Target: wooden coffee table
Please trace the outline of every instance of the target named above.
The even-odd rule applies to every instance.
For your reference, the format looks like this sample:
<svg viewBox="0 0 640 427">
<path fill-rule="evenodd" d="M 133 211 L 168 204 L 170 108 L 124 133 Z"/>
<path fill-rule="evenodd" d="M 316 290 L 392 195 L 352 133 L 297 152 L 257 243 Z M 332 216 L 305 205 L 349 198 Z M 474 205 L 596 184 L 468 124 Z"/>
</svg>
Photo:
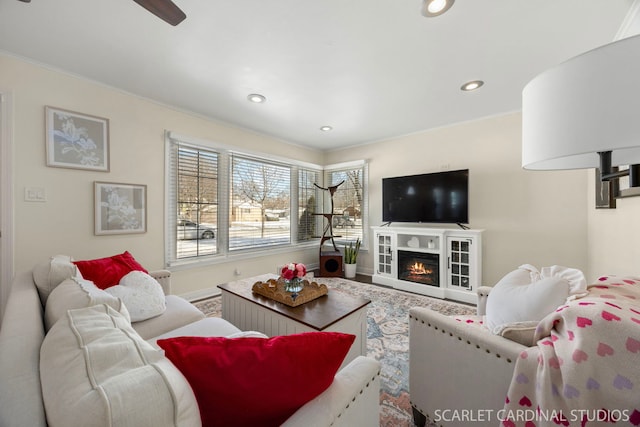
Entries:
<svg viewBox="0 0 640 427">
<path fill-rule="evenodd" d="M 252 330 L 261 332 L 268 336 L 286 335 L 305 332 L 322 331 L 340 332 L 356 335 L 355 340 L 343 363 L 345 365 L 360 355 L 366 355 L 367 318 L 366 307 L 371 301 L 367 299 L 352 296 L 335 289 L 330 289 L 327 295 L 296 307 L 291 307 L 254 293 L 251 289 L 254 283 L 278 277 L 272 273 L 218 285 L 222 292 L 222 317 L 242 330 L 248 331 Z M 322 278 L 314 278 L 315 282 L 322 283 Z"/>
</svg>

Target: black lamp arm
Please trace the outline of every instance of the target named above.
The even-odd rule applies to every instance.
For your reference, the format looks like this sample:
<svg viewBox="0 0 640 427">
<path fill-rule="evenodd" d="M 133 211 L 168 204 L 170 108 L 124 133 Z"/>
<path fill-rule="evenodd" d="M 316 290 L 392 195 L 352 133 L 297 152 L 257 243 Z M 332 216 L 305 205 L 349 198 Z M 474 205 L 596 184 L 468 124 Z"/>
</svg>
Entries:
<svg viewBox="0 0 640 427">
<path fill-rule="evenodd" d="M 601 181 L 611 181 L 625 176 L 629 176 L 629 187 L 640 187 L 640 164 L 629 165 L 629 170 L 614 171 L 612 167 L 612 161 L 611 159 L 612 151 L 605 151 L 603 152 L 598 152 L 600 160 Z"/>
</svg>

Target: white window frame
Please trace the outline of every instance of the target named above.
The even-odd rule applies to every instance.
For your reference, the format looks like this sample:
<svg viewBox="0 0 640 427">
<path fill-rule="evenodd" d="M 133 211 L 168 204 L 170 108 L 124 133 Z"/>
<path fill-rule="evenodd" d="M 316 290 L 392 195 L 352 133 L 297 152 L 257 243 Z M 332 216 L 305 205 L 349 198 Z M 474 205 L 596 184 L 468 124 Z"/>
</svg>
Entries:
<svg viewBox="0 0 640 427">
<path fill-rule="evenodd" d="M 230 260 L 249 258 L 264 255 L 264 249 L 259 247 L 243 249 L 229 250 L 229 224 L 231 156 L 251 157 L 265 161 L 285 165 L 291 168 L 290 208 L 292 213 L 296 211 L 296 221 L 290 221 L 290 243 L 269 247 L 269 253 L 285 253 L 295 249 L 318 246 L 318 240 L 313 240 L 297 242 L 298 228 L 298 172 L 302 169 L 317 172 L 320 179 L 324 179 L 324 168 L 318 165 L 256 152 L 241 151 L 234 147 L 206 140 L 189 137 L 170 131 L 165 131 L 165 140 L 165 266 L 176 269 L 226 262 Z M 174 182 L 176 172 L 172 163 L 172 151 L 176 143 L 188 146 L 194 149 L 201 149 L 218 153 L 218 210 L 217 231 L 216 235 L 217 253 L 213 255 L 204 255 L 178 259 L 176 252 L 176 234 L 175 230 L 177 218 L 176 211 L 177 197 L 175 193 Z M 322 200 L 322 194 L 317 194 L 316 201 Z"/>
<path fill-rule="evenodd" d="M 292 209 L 293 203 L 292 198 L 292 194 L 297 187 L 293 182 L 294 173 L 294 169 L 290 164 L 265 158 L 260 156 L 241 154 L 231 151 L 230 156 L 231 165 L 236 159 L 240 162 L 254 162 L 254 163 L 266 166 L 270 166 L 288 171 L 288 177 L 290 182 L 288 188 L 290 218 L 289 223 L 289 233 L 288 242 L 284 243 L 280 243 L 268 244 L 261 247 L 263 249 L 266 247 L 272 248 L 285 246 L 294 244 L 295 240 L 293 239 L 295 226 L 298 222 L 293 223 L 291 216 L 293 211 Z M 243 251 L 249 251 L 256 248 L 258 246 L 237 247 L 231 248 L 231 240 L 229 239 L 228 251 L 234 253 L 239 253 Z M 229 175 L 229 182 L 233 183 L 234 176 Z M 228 196 L 232 196 L 230 193 Z"/>
</svg>

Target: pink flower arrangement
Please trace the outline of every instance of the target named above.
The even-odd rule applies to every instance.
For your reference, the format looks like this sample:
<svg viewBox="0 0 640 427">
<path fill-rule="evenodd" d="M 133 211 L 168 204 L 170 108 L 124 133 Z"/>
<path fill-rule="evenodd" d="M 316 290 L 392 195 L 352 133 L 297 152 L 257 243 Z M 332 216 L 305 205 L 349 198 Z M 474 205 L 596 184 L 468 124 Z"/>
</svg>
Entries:
<svg viewBox="0 0 640 427">
<path fill-rule="evenodd" d="M 287 280 L 290 280 L 294 278 L 302 278 L 306 275 L 307 271 L 305 265 L 301 263 L 290 263 L 283 266 L 281 270 L 281 277 Z"/>
</svg>

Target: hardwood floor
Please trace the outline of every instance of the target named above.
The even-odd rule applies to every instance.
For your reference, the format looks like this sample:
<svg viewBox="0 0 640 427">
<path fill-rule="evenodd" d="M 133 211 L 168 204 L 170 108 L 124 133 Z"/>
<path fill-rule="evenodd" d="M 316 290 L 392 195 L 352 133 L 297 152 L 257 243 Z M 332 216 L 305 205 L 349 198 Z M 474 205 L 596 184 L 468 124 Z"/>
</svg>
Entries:
<svg viewBox="0 0 640 427">
<path fill-rule="evenodd" d="M 359 282 L 368 284 L 372 284 L 372 276 L 368 275 L 360 274 L 356 274 L 356 275 L 355 279 L 350 279 L 348 280 L 353 280 Z M 313 271 L 315 277 L 319 278 L 320 277 L 320 273 L 319 269 L 312 270 L 312 273 Z"/>
</svg>

